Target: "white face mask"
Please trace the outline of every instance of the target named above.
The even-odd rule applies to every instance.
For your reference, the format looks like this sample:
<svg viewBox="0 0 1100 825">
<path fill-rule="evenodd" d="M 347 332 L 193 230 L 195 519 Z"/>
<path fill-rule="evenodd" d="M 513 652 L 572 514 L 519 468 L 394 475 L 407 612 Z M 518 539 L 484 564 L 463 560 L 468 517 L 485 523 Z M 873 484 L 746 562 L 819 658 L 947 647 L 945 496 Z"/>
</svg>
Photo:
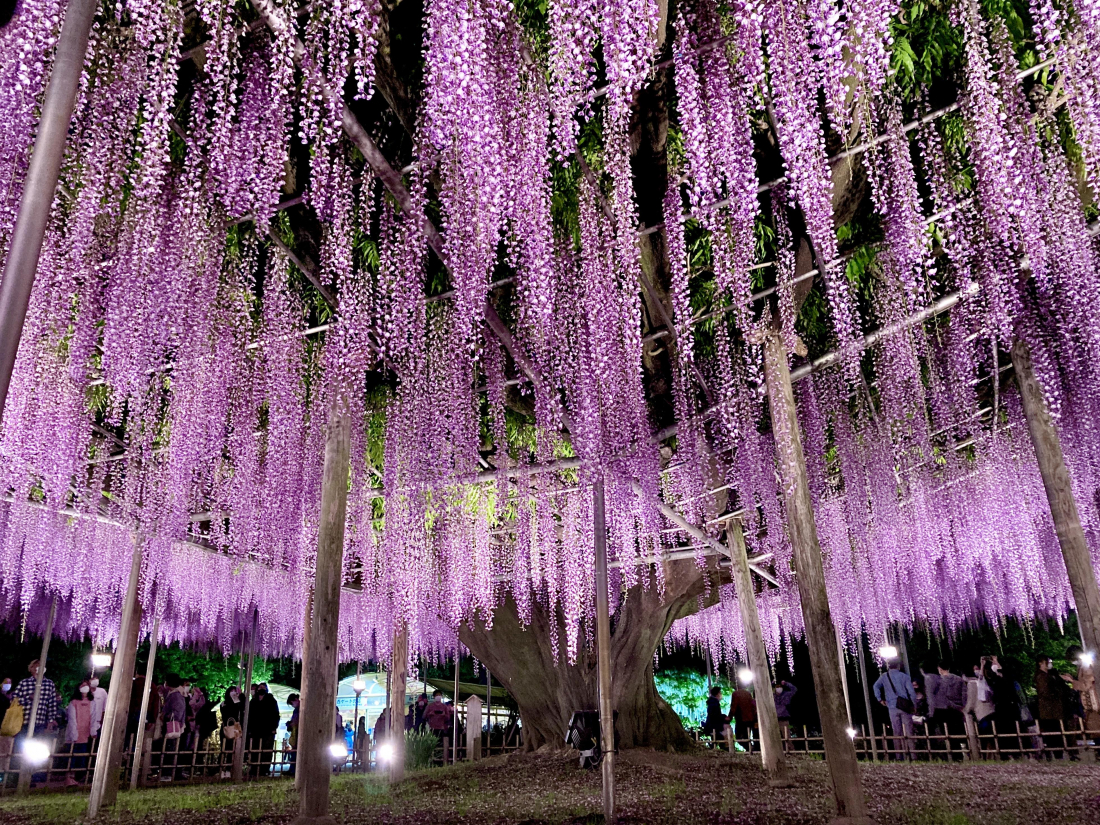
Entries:
<svg viewBox="0 0 1100 825">
<path fill-rule="evenodd" d="M 998 664 L 994 664 L 991 668 L 993 672 L 1000 674 L 998 673 L 1000 673 L 1002 669 L 1000 665 Z"/>
<path fill-rule="evenodd" d="M 0 690 L 1 690 L 5 693 L 10 691 L 11 687 L 11 682 L 7 682 L 0 686 Z"/>
<path fill-rule="evenodd" d="M 86 695 L 90 690 L 89 686 L 86 685 L 79 688 L 79 692 Z"/>
<path fill-rule="evenodd" d="M 94 678 L 90 680 L 89 684 L 90 684 L 92 688 L 98 687 L 98 686 L 100 682 L 98 678 Z"/>
</svg>

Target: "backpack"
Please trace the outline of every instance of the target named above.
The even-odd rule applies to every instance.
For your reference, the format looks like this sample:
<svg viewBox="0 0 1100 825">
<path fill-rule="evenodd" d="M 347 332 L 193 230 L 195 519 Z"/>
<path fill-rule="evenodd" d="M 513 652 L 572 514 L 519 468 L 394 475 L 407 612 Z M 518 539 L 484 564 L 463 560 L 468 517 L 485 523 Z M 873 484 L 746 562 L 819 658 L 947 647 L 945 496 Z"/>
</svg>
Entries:
<svg viewBox="0 0 1100 825">
<path fill-rule="evenodd" d="M 24 709 L 18 698 L 13 698 L 9 707 L 6 712 L 0 725 L 0 735 L 5 736 L 15 736 L 20 733 L 24 725 L 25 717 Z"/>
</svg>

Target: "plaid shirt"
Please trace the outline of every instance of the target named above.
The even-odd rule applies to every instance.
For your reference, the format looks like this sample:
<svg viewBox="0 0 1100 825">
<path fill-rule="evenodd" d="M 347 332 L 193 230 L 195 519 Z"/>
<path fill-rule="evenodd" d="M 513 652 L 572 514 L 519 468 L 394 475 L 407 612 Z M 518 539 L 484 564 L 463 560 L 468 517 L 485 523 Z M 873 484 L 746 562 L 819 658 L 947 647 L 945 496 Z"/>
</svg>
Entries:
<svg viewBox="0 0 1100 825">
<path fill-rule="evenodd" d="M 49 678 L 43 677 L 40 701 L 36 722 L 35 732 L 46 727 L 51 721 L 56 721 L 60 714 L 61 708 L 57 698 L 57 693 L 55 685 Z M 28 677 L 19 682 L 12 694 L 14 699 L 18 699 L 24 710 L 24 729 L 26 730 L 30 717 L 32 707 L 36 681 L 34 677 Z"/>
</svg>

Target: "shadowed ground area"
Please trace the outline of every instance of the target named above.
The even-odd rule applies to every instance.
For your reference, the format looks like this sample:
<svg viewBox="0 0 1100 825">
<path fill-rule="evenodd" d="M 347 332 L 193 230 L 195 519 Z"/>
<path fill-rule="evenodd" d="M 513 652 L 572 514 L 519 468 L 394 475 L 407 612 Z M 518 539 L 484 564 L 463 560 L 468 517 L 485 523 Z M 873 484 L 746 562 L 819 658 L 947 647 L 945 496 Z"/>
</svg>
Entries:
<svg viewBox="0 0 1100 825">
<path fill-rule="evenodd" d="M 393 789 L 376 777 L 335 776 L 332 793 L 333 816 L 342 823 L 423 825 L 449 823 L 508 825 L 572 825 L 601 822 L 599 773 L 579 771 L 574 759 L 556 755 L 498 757 L 478 764 L 421 771 Z M 883 825 L 1045 825 L 1100 822 L 1100 766 L 1086 762 L 1047 765 L 1009 763 L 972 765 L 864 765 L 864 783 L 872 815 Z M 623 753 L 618 772 L 620 823 L 715 823 L 740 825 L 825 825 L 832 806 L 824 762 L 794 760 L 795 788 L 769 790 L 756 760 L 726 754 L 672 755 L 636 750 Z M 289 822 L 297 812 L 298 799 L 289 780 L 258 784 L 151 790 L 120 794 L 120 806 L 100 822 L 181 825 Z M 84 796 L 56 794 L 0 802 L 0 823 L 15 825 L 73 824 L 84 815 Z"/>
</svg>

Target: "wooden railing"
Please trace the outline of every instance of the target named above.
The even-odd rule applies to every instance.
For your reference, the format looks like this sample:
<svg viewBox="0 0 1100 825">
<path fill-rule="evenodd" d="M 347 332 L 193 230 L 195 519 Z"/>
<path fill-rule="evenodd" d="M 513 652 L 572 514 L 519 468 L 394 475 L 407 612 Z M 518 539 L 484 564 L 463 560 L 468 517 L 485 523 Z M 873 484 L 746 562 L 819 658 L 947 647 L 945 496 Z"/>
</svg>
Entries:
<svg viewBox="0 0 1100 825">
<path fill-rule="evenodd" d="M 986 732 L 979 732 L 973 720 L 969 720 L 963 732 L 931 732 L 925 727 L 906 737 L 895 737 L 886 725 L 871 736 L 862 725 L 853 737 L 859 759 L 872 760 L 920 760 L 924 761 L 995 760 L 1026 758 L 1094 757 L 1100 750 L 1100 730 L 1086 730 L 1080 719 L 1077 726 L 1068 728 L 1061 722 L 1055 730 L 1040 731 L 1037 724 L 1025 727 L 1017 722 L 1009 732 L 998 728 L 994 722 Z M 793 726 L 785 729 L 783 737 L 784 750 L 788 753 L 824 757 L 824 744 L 821 734 L 802 727 L 800 731 Z M 759 740 L 754 738 L 718 737 L 701 736 L 698 730 L 693 730 L 693 736 L 700 745 L 728 750 L 738 749 L 759 754 Z"/>
</svg>

